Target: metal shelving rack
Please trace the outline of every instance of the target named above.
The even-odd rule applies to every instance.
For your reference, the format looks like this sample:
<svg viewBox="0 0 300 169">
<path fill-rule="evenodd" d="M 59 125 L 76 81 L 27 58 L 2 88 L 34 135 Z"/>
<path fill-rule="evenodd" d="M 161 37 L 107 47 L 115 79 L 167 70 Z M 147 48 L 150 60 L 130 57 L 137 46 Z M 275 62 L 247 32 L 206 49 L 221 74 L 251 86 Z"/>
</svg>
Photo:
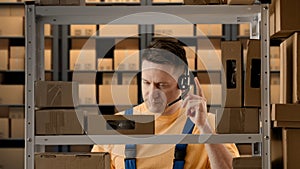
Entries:
<svg viewBox="0 0 300 169">
<path fill-rule="evenodd" d="M 43 151 L 45 145 L 57 145 L 94 144 L 93 140 L 97 140 L 99 144 L 125 144 L 129 143 L 148 144 L 171 144 L 182 143 L 254 143 L 261 143 L 261 147 L 262 165 L 264 169 L 271 169 L 270 150 L 270 119 L 269 78 L 270 74 L 269 67 L 269 11 L 268 4 L 235 6 L 221 5 L 190 6 L 186 5 L 168 6 L 148 6 L 147 1 L 138 6 L 57 6 L 37 6 L 31 2 L 27 2 L 26 7 L 26 75 L 25 124 L 26 128 L 25 135 L 25 169 L 34 169 L 34 154 L 38 151 Z M 118 18 L 132 14 L 137 14 L 135 18 L 119 24 L 139 24 L 143 25 L 154 24 L 174 24 L 176 21 L 159 17 L 163 13 L 173 15 L 183 18 L 193 24 L 201 23 L 206 24 L 231 24 L 250 23 L 252 29 L 250 38 L 255 39 L 261 39 L 261 46 L 262 66 L 261 73 L 262 77 L 261 86 L 261 114 L 262 130 L 260 134 L 224 134 L 208 135 L 204 134 L 200 135 L 157 135 L 154 137 L 150 135 L 142 135 L 129 137 L 121 135 L 91 135 L 57 136 L 35 136 L 35 120 L 34 113 L 35 109 L 34 94 L 34 81 L 45 79 L 43 61 L 44 41 L 43 26 L 47 23 L 55 25 L 84 24 L 99 24 L 108 23 Z"/>
</svg>

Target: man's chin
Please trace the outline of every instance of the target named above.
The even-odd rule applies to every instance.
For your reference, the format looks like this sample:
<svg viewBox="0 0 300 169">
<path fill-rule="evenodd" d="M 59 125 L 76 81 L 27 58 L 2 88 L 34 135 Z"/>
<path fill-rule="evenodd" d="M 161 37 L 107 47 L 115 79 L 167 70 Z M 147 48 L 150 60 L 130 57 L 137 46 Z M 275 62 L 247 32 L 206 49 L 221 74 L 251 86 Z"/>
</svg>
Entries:
<svg viewBox="0 0 300 169">
<path fill-rule="evenodd" d="M 163 113 L 165 109 L 164 107 L 159 107 L 149 106 L 148 108 L 150 112 L 155 113 Z"/>
</svg>

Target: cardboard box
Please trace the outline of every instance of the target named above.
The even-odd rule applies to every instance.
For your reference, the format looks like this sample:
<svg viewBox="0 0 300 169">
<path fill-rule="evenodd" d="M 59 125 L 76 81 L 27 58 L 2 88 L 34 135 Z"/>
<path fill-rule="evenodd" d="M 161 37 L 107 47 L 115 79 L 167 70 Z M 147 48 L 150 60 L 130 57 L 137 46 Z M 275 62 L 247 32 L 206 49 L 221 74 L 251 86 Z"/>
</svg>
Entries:
<svg viewBox="0 0 300 169">
<path fill-rule="evenodd" d="M 114 52 L 114 70 L 139 70 L 139 54 L 140 56 L 139 50 L 119 50 L 115 49 Z"/>
<path fill-rule="evenodd" d="M 240 41 L 224 41 L 221 43 L 222 53 L 222 61 L 223 67 L 225 74 L 225 78 L 222 78 L 222 99 L 225 99 L 221 102 L 224 103 L 223 107 L 242 107 L 243 99 L 243 95 L 242 91 L 243 85 L 243 79 L 242 72 L 243 68 L 242 53 L 242 47 Z"/>
<path fill-rule="evenodd" d="M 280 103 L 293 103 L 293 86 L 292 88 L 293 82 L 293 37 L 291 37 L 281 43 L 280 46 Z"/>
<path fill-rule="evenodd" d="M 60 4 L 60 0 L 38 0 L 35 2 L 41 5 L 59 5 Z"/>
<path fill-rule="evenodd" d="M 300 168 L 299 160 L 300 154 L 300 152 L 298 148 L 299 147 L 300 137 L 300 130 L 298 129 L 283 129 L 283 155 L 284 169 L 293 169 Z"/>
<path fill-rule="evenodd" d="M 52 51 L 49 49 L 45 49 L 44 56 L 44 66 L 45 70 L 52 70 Z"/>
<path fill-rule="evenodd" d="M 236 144 L 237 149 L 239 150 L 239 154 L 242 156 L 243 155 L 252 155 L 252 144 L 250 143 L 251 144 L 245 143 L 238 143 L 240 144 Z"/>
<path fill-rule="evenodd" d="M 262 158 L 259 156 L 253 156 L 243 155 L 245 156 L 235 157 L 233 158 L 232 165 L 233 169 L 262 169 Z"/>
<path fill-rule="evenodd" d="M 261 41 L 259 40 L 249 40 L 248 43 L 246 73 L 245 72 L 246 76 L 244 87 L 244 106 L 247 107 L 261 107 Z"/>
<path fill-rule="evenodd" d="M 299 8 L 298 8 L 300 5 L 300 1 L 296 0 L 276 0 L 272 1 L 273 5 L 272 4 L 273 8 L 274 9 L 270 10 L 270 15 L 274 15 L 272 20 L 276 22 L 272 25 L 274 25 L 274 28 L 269 28 L 274 30 L 272 35 L 271 33 L 272 38 L 289 37 L 293 32 L 298 31 L 300 30 L 300 20 L 297 18 L 300 18 Z"/>
<path fill-rule="evenodd" d="M 271 138 L 270 143 L 271 159 L 271 163 L 272 169 L 283 169 L 283 146 L 282 133 L 282 129 L 280 128 L 271 128 L 270 132 Z"/>
<path fill-rule="evenodd" d="M 0 6 L 0 16 L 10 16 L 10 7 L 8 6 L 2 5 L 4 6 Z"/>
<path fill-rule="evenodd" d="M 137 97 L 138 99 L 137 90 L 137 85 L 100 85 L 99 88 L 99 104 L 102 105 L 132 105 L 137 104 Z"/>
<path fill-rule="evenodd" d="M 220 108 L 217 110 L 216 119 L 216 132 L 219 134 L 236 134 L 259 133 L 259 113 L 258 108 Z"/>
<path fill-rule="evenodd" d="M 198 72 L 197 75 L 198 79 L 201 85 L 202 84 L 221 84 L 221 73 L 219 72 Z"/>
<path fill-rule="evenodd" d="M 242 36 L 250 36 L 250 24 L 239 24 L 239 35 Z"/>
<path fill-rule="evenodd" d="M 79 86 L 78 88 L 78 83 L 74 82 L 51 81 L 38 81 L 36 82 L 35 83 L 35 102 L 36 106 L 41 108 L 44 107 L 76 107 L 78 104 L 79 98 L 78 94 Z"/>
<path fill-rule="evenodd" d="M 295 121 L 300 122 L 300 104 L 273 104 L 272 107 L 272 113 L 271 117 L 272 121 Z"/>
<path fill-rule="evenodd" d="M 70 26 L 71 30 L 71 36 L 91 36 L 96 35 L 96 25 L 72 25 Z"/>
<path fill-rule="evenodd" d="M 109 70 L 113 70 L 112 66 L 113 60 L 110 58 L 99 58 L 97 64 L 98 62 L 98 70 L 105 71 Z"/>
<path fill-rule="evenodd" d="M 133 49 L 137 50 L 141 49 L 138 47 L 140 46 L 139 44 L 139 40 L 137 39 L 116 39 L 115 42 L 115 49 Z"/>
<path fill-rule="evenodd" d="M 85 0 L 58 0 L 60 1 L 60 5 L 71 5 L 74 6 L 72 5 L 77 6 L 85 6 Z"/>
<path fill-rule="evenodd" d="M 280 58 L 270 58 L 270 70 L 273 71 L 280 71 Z"/>
<path fill-rule="evenodd" d="M 0 99 L 0 104 L 5 105 L 23 105 L 24 103 L 24 85 L 0 85 L 0 94 L 1 92 Z"/>
<path fill-rule="evenodd" d="M 50 36 L 51 34 L 51 25 L 49 24 L 45 24 L 44 27 L 44 36 Z"/>
<path fill-rule="evenodd" d="M 25 46 L 10 46 L 10 58 L 23 58 L 24 60 L 25 56 Z"/>
<path fill-rule="evenodd" d="M 0 70 L 8 70 L 8 50 L 6 49 L 7 50 L 3 49 L 0 49 Z"/>
<path fill-rule="evenodd" d="M 35 112 L 35 117 L 36 115 L 35 121 L 36 125 L 35 132 L 38 135 L 50 135 L 71 134 L 77 134 L 79 135 L 84 133 L 83 112 L 79 110 L 73 109 L 51 109 L 49 110 L 39 110 Z"/>
<path fill-rule="evenodd" d="M 160 36 L 166 37 L 164 36 L 177 37 L 189 37 L 194 36 L 194 28 L 193 24 L 171 24 L 167 25 L 163 24 L 158 24 L 154 25 L 154 33 L 156 37 L 162 37 Z"/>
<path fill-rule="evenodd" d="M 35 169 L 80 169 L 84 168 L 93 169 L 110 169 L 110 157 L 109 153 L 105 152 L 91 153 L 70 153 L 62 152 L 60 153 L 39 153 L 35 154 Z"/>
<path fill-rule="evenodd" d="M 96 51 L 94 50 L 83 50 L 71 49 L 70 52 L 70 70 L 96 70 Z"/>
<path fill-rule="evenodd" d="M 3 23 L 1 24 L 0 25 L 0 36 L 23 36 L 24 34 L 24 26 L 23 21 L 24 23 L 23 17 L 15 16 L 17 17 L 13 16 L 6 17 L 4 16 L 0 16 L 0 23 Z"/>
<path fill-rule="evenodd" d="M 204 93 L 204 95 L 207 100 L 207 104 L 210 105 L 220 105 L 222 104 L 222 100 L 221 98 L 222 92 L 221 90 L 222 88 L 220 84 L 201 84 L 202 89 Z"/>
<path fill-rule="evenodd" d="M 254 0 L 227 0 L 227 4 L 232 5 L 250 5 L 254 3 L 256 1 Z"/>
<path fill-rule="evenodd" d="M 23 119 L 11 119 L 11 138 L 18 139 L 24 139 L 25 137 L 25 120 Z"/>
<path fill-rule="evenodd" d="M 152 115 L 92 115 L 88 116 L 88 134 L 111 135 L 126 134 L 124 135 L 131 134 L 154 134 L 154 116 Z"/>
<path fill-rule="evenodd" d="M 138 25 L 116 25 L 108 24 L 106 25 L 99 25 L 99 32 L 100 36 L 105 37 L 134 37 L 138 36 L 139 32 L 139 28 Z"/>
<path fill-rule="evenodd" d="M 293 38 L 293 103 L 300 103 L 300 35 L 297 31 L 296 34 L 295 32 L 291 38 Z"/>
<path fill-rule="evenodd" d="M 184 4 L 187 5 L 201 5 L 216 4 L 220 4 L 224 3 L 223 0 L 184 0 Z"/>
<path fill-rule="evenodd" d="M 91 152 L 91 145 L 70 145 L 70 149 L 69 147 L 70 152 Z"/>
<path fill-rule="evenodd" d="M 197 26 L 197 35 L 200 36 L 222 36 L 222 24 L 199 24 L 195 25 Z"/>
<path fill-rule="evenodd" d="M 271 74 L 271 78 L 270 91 L 271 104 L 278 103 L 280 103 L 280 79 L 279 74 Z"/>
<path fill-rule="evenodd" d="M 79 84 L 79 104 L 96 104 L 96 85 L 94 84 Z"/>
<path fill-rule="evenodd" d="M 0 106 L 0 118 L 8 118 L 9 116 L 9 107 L 7 106 Z"/>
<path fill-rule="evenodd" d="M 138 85 L 137 78 L 137 74 L 135 73 L 123 73 L 122 76 L 122 84 L 125 85 Z"/>
<path fill-rule="evenodd" d="M 25 117 L 25 111 L 24 107 L 9 107 L 9 116 L 7 116 L 11 119 L 24 119 Z"/>
<path fill-rule="evenodd" d="M 10 58 L 9 61 L 9 69 L 12 70 L 24 70 L 25 68 L 25 59 L 23 58 Z"/>
<path fill-rule="evenodd" d="M 0 139 L 8 139 L 9 137 L 9 119 L 7 118 L 0 118 Z"/>
<path fill-rule="evenodd" d="M 280 58 L 280 46 L 270 46 L 270 58 Z"/>
<path fill-rule="evenodd" d="M 300 122 L 298 121 L 273 121 L 273 128 L 298 128 L 299 130 L 300 126 Z"/>
<path fill-rule="evenodd" d="M 24 152 L 24 148 L 1 148 L 0 151 L 1 156 L 0 159 L 0 165 L 2 169 L 24 169 Z"/>
<path fill-rule="evenodd" d="M 21 17 L 25 16 L 25 10 L 24 6 L 21 5 L 21 6 L 16 5 L 14 6 L 11 5 L 10 8 L 10 16 L 23 16 Z"/>
<path fill-rule="evenodd" d="M 198 56 L 197 61 L 197 70 L 211 71 L 211 70 L 215 71 L 219 71 L 222 69 L 221 54 L 221 50 L 217 49 L 215 50 L 198 50 L 197 53 Z"/>
<path fill-rule="evenodd" d="M 114 84 L 114 85 L 118 84 L 118 79 L 117 74 L 111 73 L 103 73 L 102 78 L 102 84 L 105 85 L 109 85 Z"/>
</svg>

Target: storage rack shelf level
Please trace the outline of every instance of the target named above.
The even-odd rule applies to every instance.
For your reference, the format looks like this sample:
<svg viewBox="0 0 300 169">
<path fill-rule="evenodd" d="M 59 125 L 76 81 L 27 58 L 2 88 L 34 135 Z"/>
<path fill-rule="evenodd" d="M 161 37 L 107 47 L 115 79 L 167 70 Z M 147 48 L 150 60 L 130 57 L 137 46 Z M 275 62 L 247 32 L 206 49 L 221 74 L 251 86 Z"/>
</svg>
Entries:
<svg viewBox="0 0 300 169">
<path fill-rule="evenodd" d="M 262 99 L 261 108 L 262 114 L 261 118 L 262 122 L 262 132 L 259 134 L 249 134 L 205 135 L 162 135 L 153 137 L 141 136 L 132 137 L 116 136 L 92 136 L 97 140 L 102 140 L 101 144 L 110 143 L 131 143 L 135 142 L 142 143 L 151 143 L 155 144 L 176 143 L 172 140 L 179 139 L 183 143 L 226 143 L 230 142 L 243 143 L 251 143 L 258 142 L 262 143 L 261 150 L 263 165 L 263 169 L 270 169 L 270 118 L 269 114 L 270 110 L 269 93 L 269 37 L 268 4 L 245 6 L 212 5 L 198 6 L 109 6 L 70 6 L 66 7 L 54 6 L 38 6 L 28 3 L 26 6 L 27 21 L 26 19 L 26 45 L 27 49 L 26 54 L 26 117 L 25 168 L 30 169 L 34 168 L 34 155 L 39 145 L 78 144 L 92 144 L 94 143 L 89 136 L 35 136 L 34 131 L 34 80 L 44 80 L 43 49 L 44 51 L 43 42 L 44 37 L 43 32 L 43 25 L 47 23 L 55 25 L 82 24 L 102 24 L 109 23 L 119 18 L 126 16 L 126 19 L 119 19 L 117 24 L 139 24 L 143 25 L 154 24 L 182 24 L 186 23 L 199 24 L 231 24 L 250 23 L 251 31 L 251 38 L 257 39 L 260 38 L 262 42 L 262 49 L 261 53 L 262 59 L 262 91 Z M 164 17 L 166 14 L 170 16 L 176 16 L 177 20 Z M 148 139 L 138 139 L 138 137 L 145 137 Z M 183 18 L 182 20 L 177 18 Z"/>
</svg>

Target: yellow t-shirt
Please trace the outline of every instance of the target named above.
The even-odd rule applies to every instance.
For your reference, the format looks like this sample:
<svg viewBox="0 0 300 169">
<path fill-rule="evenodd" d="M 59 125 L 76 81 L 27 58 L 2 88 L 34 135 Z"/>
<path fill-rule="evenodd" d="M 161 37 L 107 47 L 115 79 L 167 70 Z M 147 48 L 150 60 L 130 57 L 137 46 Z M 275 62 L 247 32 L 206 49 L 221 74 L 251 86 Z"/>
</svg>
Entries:
<svg viewBox="0 0 300 169">
<path fill-rule="evenodd" d="M 141 145 L 137 145 L 137 157 L 136 164 L 138 169 L 172 169 L 173 165 L 174 154 L 175 146 L 174 144 L 145 144 Z M 174 114 L 166 116 L 159 115 L 155 114 L 155 135 L 164 134 L 181 134 L 186 121 L 187 117 L 180 108 Z M 185 162 L 184 169 L 209 169 L 210 165 L 207 153 L 206 152 L 204 144 L 188 144 L 187 149 L 187 153 L 185 158 Z M 95 145 L 92 150 L 92 152 L 103 152 L 103 151 L 111 153 L 111 169 L 124 169 L 124 155 L 125 145 Z M 154 114 L 148 112 L 144 103 L 140 105 L 135 107 L 134 110 L 134 114 Z M 233 156 L 239 156 L 238 150 L 234 144 L 224 144 L 228 150 L 232 153 Z M 199 134 L 199 130 L 195 126 L 192 134 Z"/>
</svg>

